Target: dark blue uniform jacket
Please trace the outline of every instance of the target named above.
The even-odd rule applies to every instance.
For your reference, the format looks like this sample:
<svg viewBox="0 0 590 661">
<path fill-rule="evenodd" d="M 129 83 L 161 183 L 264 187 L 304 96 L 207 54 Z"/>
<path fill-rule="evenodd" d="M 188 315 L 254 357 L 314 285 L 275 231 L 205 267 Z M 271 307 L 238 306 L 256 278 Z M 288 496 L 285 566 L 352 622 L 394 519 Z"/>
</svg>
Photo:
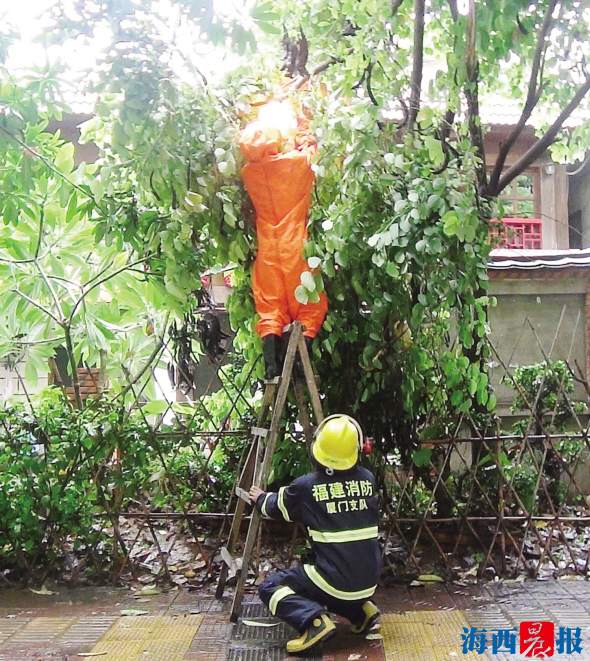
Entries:
<svg viewBox="0 0 590 661">
<path fill-rule="evenodd" d="M 267 517 L 302 523 L 306 528 L 312 548 L 312 561 L 303 566 L 308 578 L 318 587 L 335 598 L 352 601 L 367 599 L 374 593 L 380 570 L 380 555 L 378 543 L 378 502 L 374 476 L 370 471 L 359 465 L 348 471 L 339 471 L 330 476 L 319 470 L 296 479 L 288 487 L 283 487 L 276 493 L 270 493 L 260 496 L 256 504 L 261 513 Z"/>
</svg>

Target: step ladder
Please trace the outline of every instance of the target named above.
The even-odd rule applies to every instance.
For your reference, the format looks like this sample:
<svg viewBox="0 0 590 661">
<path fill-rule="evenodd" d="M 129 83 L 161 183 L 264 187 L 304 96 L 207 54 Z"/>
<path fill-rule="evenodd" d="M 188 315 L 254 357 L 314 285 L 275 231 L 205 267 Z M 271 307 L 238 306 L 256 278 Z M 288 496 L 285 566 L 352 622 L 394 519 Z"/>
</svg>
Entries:
<svg viewBox="0 0 590 661">
<path fill-rule="evenodd" d="M 321 403 L 303 334 L 303 328 L 300 322 L 294 322 L 291 326 L 291 332 L 281 376 L 266 382 L 257 426 L 251 427 L 251 444 L 235 490 L 237 502 L 227 544 L 221 551 L 223 561 L 216 592 L 216 598 L 222 598 L 230 567 L 236 569 L 237 563 L 233 556 L 240 534 L 240 529 L 247 505 L 250 505 L 249 492 L 251 486 L 256 485 L 265 490 L 271 470 L 272 459 L 281 429 L 280 429 L 290 385 L 292 385 L 299 414 L 299 420 L 304 430 L 306 441 L 309 447 L 313 440 L 313 429 L 308 410 L 305 394 L 306 384 L 314 416 L 318 425 L 323 419 L 323 415 Z M 243 550 L 241 567 L 237 572 L 237 581 L 233 598 L 230 617 L 231 621 L 235 622 L 239 615 L 252 555 L 258 536 L 262 516 L 254 507 L 251 517 Z M 297 355 L 299 355 L 305 377 L 304 382 L 294 377 L 293 370 Z"/>
</svg>

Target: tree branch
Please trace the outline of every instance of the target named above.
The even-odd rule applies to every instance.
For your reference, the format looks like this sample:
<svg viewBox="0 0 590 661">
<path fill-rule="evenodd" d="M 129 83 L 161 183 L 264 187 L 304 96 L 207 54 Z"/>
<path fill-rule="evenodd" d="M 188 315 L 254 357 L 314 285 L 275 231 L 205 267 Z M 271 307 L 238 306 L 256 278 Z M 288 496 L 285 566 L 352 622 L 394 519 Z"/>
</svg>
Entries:
<svg viewBox="0 0 590 661">
<path fill-rule="evenodd" d="M 481 162 L 478 174 L 478 181 L 480 188 L 485 187 L 487 180 L 485 165 L 485 150 L 480 116 L 478 92 L 478 64 L 476 48 L 476 29 L 475 0 L 469 0 L 467 19 L 466 60 L 467 80 L 464 89 L 468 110 L 468 124 L 472 144 L 476 149 Z"/>
<path fill-rule="evenodd" d="M 13 289 L 12 291 L 23 298 L 30 304 L 42 311 L 45 314 L 56 322 L 59 326 L 63 328 L 64 326 L 63 320 L 58 319 L 51 311 L 40 304 L 36 302 L 18 289 Z"/>
<path fill-rule="evenodd" d="M 45 157 L 27 145 L 27 144 L 4 127 L 0 125 L 0 130 L 33 156 L 43 162 L 49 170 L 68 183 L 72 187 L 82 193 L 86 197 L 90 199 L 99 209 L 100 207 L 93 195 L 70 179 L 59 170 Z"/>
<path fill-rule="evenodd" d="M 35 252 L 34 259 L 37 260 L 39 256 L 40 251 L 43 239 L 44 224 L 45 216 L 45 206 L 47 198 L 47 195 L 45 195 L 40 210 L 40 216 L 38 236 L 37 244 Z"/>
<path fill-rule="evenodd" d="M 403 2 L 403 0 L 391 0 L 391 13 L 392 17 L 396 15 L 399 9 Z"/>
<path fill-rule="evenodd" d="M 63 311 L 58 298 L 54 289 L 46 275 L 44 271 L 37 260 L 35 260 L 35 265 L 51 295 L 55 305 L 57 312 L 62 320 L 64 319 Z"/>
<path fill-rule="evenodd" d="M 141 368 L 137 374 L 130 381 L 128 378 L 128 385 L 120 392 L 116 396 L 112 401 L 113 402 L 122 397 L 123 401 L 126 395 L 142 377 L 151 366 L 153 362 L 163 351 L 165 347 L 165 337 L 168 327 L 168 323 L 171 312 L 167 312 L 163 325 L 163 329 L 151 354 L 148 358 L 143 368 Z"/>
<path fill-rule="evenodd" d="M 420 107 L 421 91 L 423 68 L 424 27 L 425 7 L 425 0 L 414 0 L 414 31 L 413 54 L 413 65 L 411 81 L 411 91 L 408 124 L 409 129 L 412 130 Z"/>
<path fill-rule="evenodd" d="M 455 23 L 458 21 L 459 13 L 458 14 L 457 0 L 448 0 L 448 2 L 451 13 L 453 20 Z"/>
<path fill-rule="evenodd" d="M 449 104 L 445 113 L 444 119 L 443 119 L 440 131 L 443 148 L 447 147 L 446 143 L 449 137 L 455 118 L 456 111 L 451 106 L 450 99 Z M 457 24 L 459 15 L 457 5 L 457 0 L 448 0 L 448 2 L 452 18 L 455 25 L 453 44 L 453 49 L 456 50 L 457 44 Z M 457 78 L 457 67 L 455 64 L 453 75 L 453 82 L 456 88 L 458 87 Z"/>
<path fill-rule="evenodd" d="M 124 266 L 118 269 L 112 273 L 96 281 L 93 285 L 83 292 L 82 296 L 75 303 L 69 316 L 69 322 L 70 324 L 79 306 L 90 292 L 97 287 L 123 272 L 128 270 L 133 267 L 150 259 L 151 255 L 150 255 Z"/>
<path fill-rule="evenodd" d="M 585 81 L 568 104 L 552 124 L 543 137 L 538 140 L 520 159 L 509 168 L 505 172 L 500 179 L 493 195 L 498 195 L 511 181 L 519 175 L 549 147 L 561 129 L 565 121 L 578 106 L 584 97 L 590 90 L 590 76 L 588 76 Z"/>
<path fill-rule="evenodd" d="M 542 87 L 544 56 L 548 45 L 547 38 L 553 23 L 553 13 L 559 0 L 550 0 L 537 39 L 536 47 L 531 69 L 526 100 L 520 117 L 517 123 L 513 128 L 505 142 L 501 143 L 499 153 L 494 166 L 486 192 L 490 196 L 496 195 L 496 189 L 508 154 L 524 128 L 539 100 Z"/>
</svg>

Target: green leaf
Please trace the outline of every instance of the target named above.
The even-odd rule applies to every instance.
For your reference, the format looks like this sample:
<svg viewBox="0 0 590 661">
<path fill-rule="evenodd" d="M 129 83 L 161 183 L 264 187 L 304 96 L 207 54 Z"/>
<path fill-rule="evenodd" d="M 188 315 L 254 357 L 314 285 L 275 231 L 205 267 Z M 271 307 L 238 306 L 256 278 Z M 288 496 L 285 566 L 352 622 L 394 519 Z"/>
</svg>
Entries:
<svg viewBox="0 0 590 661">
<path fill-rule="evenodd" d="M 297 301 L 301 304 L 306 304 L 309 302 L 309 298 L 308 291 L 303 285 L 298 285 L 295 290 L 295 297 Z"/>
<path fill-rule="evenodd" d="M 186 206 L 194 209 L 198 208 L 202 205 L 203 201 L 202 195 L 192 191 L 187 191 L 184 201 Z"/>
<path fill-rule="evenodd" d="M 73 219 L 76 214 L 78 208 L 77 203 L 77 191 L 73 190 L 71 195 L 69 201 L 66 212 L 66 222 L 69 223 Z"/>
<path fill-rule="evenodd" d="M 445 158 L 443 149 L 441 141 L 434 138 L 430 136 L 426 136 L 425 141 L 428 151 L 430 158 L 435 166 L 439 166 L 443 164 Z"/>
<path fill-rule="evenodd" d="M 452 393 L 451 398 L 451 402 L 453 406 L 458 406 L 463 402 L 464 398 L 463 392 L 460 390 L 456 390 Z"/>
<path fill-rule="evenodd" d="M 57 150 L 54 160 L 55 167 L 60 171 L 65 174 L 71 173 L 74 167 L 74 145 L 71 143 L 66 143 Z"/>
<path fill-rule="evenodd" d="M 432 582 L 443 583 L 444 579 L 441 577 L 437 575 L 431 574 L 422 574 L 424 575 L 419 575 L 417 580 L 421 582 Z"/>
<path fill-rule="evenodd" d="M 197 409 L 197 405 L 187 403 L 179 402 L 174 402 L 171 407 L 174 412 L 185 415 L 194 416 Z"/>
<path fill-rule="evenodd" d="M 422 467 L 426 466 L 430 463 L 432 454 L 432 448 L 420 448 L 412 451 L 412 460 L 417 467 Z"/>
<path fill-rule="evenodd" d="M 319 257 L 315 256 L 314 257 L 310 257 L 307 261 L 308 265 L 310 269 L 315 269 L 319 268 L 321 264 L 321 260 Z"/>
<path fill-rule="evenodd" d="M 304 271 L 300 277 L 301 284 L 310 292 L 314 292 L 316 288 L 315 281 L 313 275 L 308 271 Z"/>
<path fill-rule="evenodd" d="M 443 229 L 444 233 L 448 236 L 455 236 L 459 229 L 459 217 L 455 211 L 448 211 L 443 215 L 442 219 L 443 225 Z"/>
<path fill-rule="evenodd" d="M 24 377 L 27 384 L 28 384 L 32 387 L 36 386 L 38 382 L 38 375 L 39 377 L 37 366 L 34 360 L 28 359 L 25 364 Z"/>
<path fill-rule="evenodd" d="M 145 415 L 160 415 L 164 413 L 168 408 L 168 403 L 164 400 L 152 400 L 141 407 Z"/>
<path fill-rule="evenodd" d="M 396 264 L 392 262 L 388 262 L 385 268 L 386 272 L 390 277 L 394 278 L 398 278 L 400 274 L 399 269 Z"/>
<path fill-rule="evenodd" d="M 488 400 L 487 405 L 487 407 L 488 411 L 492 412 L 496 409 L 497 403 L 497 399 L 495 394 L 491 393 Z"/>
</svg>

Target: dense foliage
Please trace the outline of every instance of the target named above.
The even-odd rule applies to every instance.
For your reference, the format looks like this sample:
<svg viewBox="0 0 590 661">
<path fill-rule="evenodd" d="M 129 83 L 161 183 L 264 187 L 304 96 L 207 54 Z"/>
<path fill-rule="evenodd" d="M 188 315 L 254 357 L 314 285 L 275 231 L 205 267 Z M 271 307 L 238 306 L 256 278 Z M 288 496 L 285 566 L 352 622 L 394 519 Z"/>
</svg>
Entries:
<svg viewBox="0 0 590 661">
<path fill-rule="evenodd" d="M 175 423 L 163 425 L 156 433 L 141 409 L 130 415 L 124 406 L 114 407 L 106 402 L 96 401 L 80 410 L 71 407 L 57 388 L 45 391 L 35 402 L 34 414 L 18 405 L 0 410 L 0 568 L 28 578 L 43 564 L 51 570 L 73 561 L 81 561 L 91 574 L 108 567 L 118 540 L 118 513 L 126 511 L 223 511 L 234 484 L 236 467 L 241 460 L 245 441 L 244 436 L 210 437 L 197 442 L 191 433 L 202 426 L 202 419 L 185 411 Z"/>
<path fill-rule="evenodd" d="M 113 41 L 90 80 L 96 100 L 92 119 L 83 127 L 83 138 L 100 146 L 97 168 L 74 174 L 69 163 L 70 148 L 45 131 L 48 86 L 34 86 L 36 97 L 28 102 L 12 81 L 2 87 L 9 136 L 2 148 L 13 167 L 3 175 L 5 223 L 26 228 L 25 200 L 35 193 L 30 219 L 39 220 L 44 193 L 35 182 L 46 180 L 59 218 L 82 220 L 92 229 L 95 243 L 146 265 L 151 295 L 142 290 L 136 301 L 151 300 L 157 313 L 168 310 L 173 318 L 194 305 L 199 274 L 211 266 L 235 263 L 235 290 L 228 307 L 245 370 L 250 369 L 259 352 L 248 272 L 256 249 L 250 206 L 239 179 L 240 159 L 236 144 L 237 131 L 255 112 L 254 103 L 277 93 L 290 95 L 308 108 L 319 147 L 307 257 L 320 265 L 331 308 L 313 353 L 329 409 L 353 412 L 384 449 L 401 448 L 405 459 L 425 426 L 444 430 L 445 421 L 458 413 L 495 409 L 484 362 L 488 298 L 486 292 L 487 222 L 494 214 L 494 199 L 515 175 L 552 143 L 559 158 L 578 153 L 588 126 L 567 134 L 558 132 L 570 112 L 583 101 L 590 84 L 581 55 L 589 28 L 579 3 L 549 0 L 531 5 L 520 0 L 476 8 L 472 1 L 461 14 L 455 2 L 364 2 L 260 3 L 238 20 L 214 17 L 205 4 L 174 3 L 172 15 L 180 33 L 193 33 L 223 49 L 246 53 L 225 75 L 209 75 L 191 49 L 184 49 L 156 5 L 121 0 L 91 11 L 79 3 L 56 19 L 58 39 L 107 32 Z M 488 178 L 478 97 L 497 93 L 515 96 L 523 105 L 521 128 L 536 108 L 557 119 L 554 125 L 540 126 L 540 141 L 517 167 L 504 168 L 508 151 L 519 133 L 511 135 Z M 277 67 L 282 50 L 292 54 L 296 43 L 298 56 L 287 65 L 293 75 L 315 72 L 308 83 L 287 85 Z M 88 362 L 106 335 L 107 323 L 90 319 L 96 334 L 78 348 Z M 35 150 L 45 146 L 44 160 L 34 157 L 14 137 Z M 51 294 L 38 271 L 37 291 Z M 5 333 L 5 343 L 14 343 L 16 328 Z M 310 297 L 321 283 L 307 280 Z M 23 322 L 19 331 L 29 334 L 32 325 Z M 27 180 L 28 160 L 36 170 Z M 133 314 L 133 309 L 119 307 L 119 314 Z M 555 106 L 566 107 L 558 118 Z"/>
</svg>

